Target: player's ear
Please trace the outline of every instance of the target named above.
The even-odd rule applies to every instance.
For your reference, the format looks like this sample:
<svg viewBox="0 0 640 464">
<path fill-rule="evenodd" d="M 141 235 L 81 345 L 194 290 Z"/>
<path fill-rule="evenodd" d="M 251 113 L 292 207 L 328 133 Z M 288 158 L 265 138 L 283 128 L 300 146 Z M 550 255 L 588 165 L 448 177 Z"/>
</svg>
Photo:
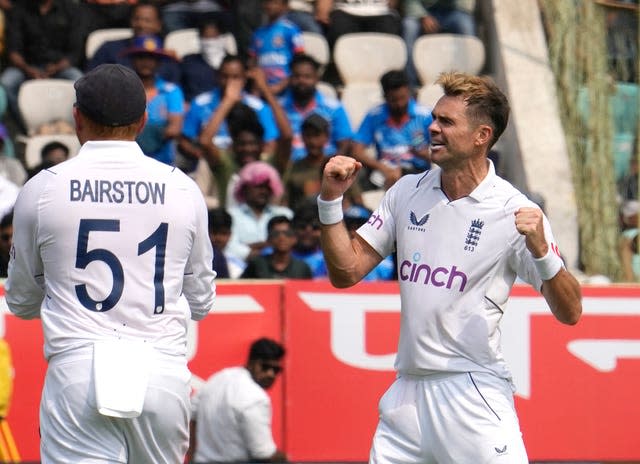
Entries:
<svg viewBox="0 0 640 464">
<path fill-rule="evenodd" d="M 475 137 L 475 144 L 479 146 L 489 144 L 493 136 L 493 129 L 490 125 L 482 124 L 477 127 Z"/>
</svg>

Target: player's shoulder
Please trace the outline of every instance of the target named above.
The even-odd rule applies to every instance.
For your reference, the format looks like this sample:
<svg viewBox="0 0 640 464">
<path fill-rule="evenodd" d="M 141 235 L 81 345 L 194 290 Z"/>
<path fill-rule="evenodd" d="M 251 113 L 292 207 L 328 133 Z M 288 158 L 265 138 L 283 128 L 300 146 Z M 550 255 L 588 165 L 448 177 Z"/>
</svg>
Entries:
<svg viewBox="0 0 640 464">
<path fill-rule="evenodd" d="M 432 112 L 432 108 L 430 106 L 422 104 L 418 102 L 414 102 L 416 103 L 413 106 L 413 111 L 416 116 L 427 118 L 425 117 L 431 117 Z"/>
<path fill-rule="evenodd" d="M 537 207 L 537 205 L 527 197 L 527 196 L 506 180 L 496 175 L 493 181 L 492 197 L 500 204 L 502 205 L 507 213 L 511 213 L 522 207 Z"/>
</svg>

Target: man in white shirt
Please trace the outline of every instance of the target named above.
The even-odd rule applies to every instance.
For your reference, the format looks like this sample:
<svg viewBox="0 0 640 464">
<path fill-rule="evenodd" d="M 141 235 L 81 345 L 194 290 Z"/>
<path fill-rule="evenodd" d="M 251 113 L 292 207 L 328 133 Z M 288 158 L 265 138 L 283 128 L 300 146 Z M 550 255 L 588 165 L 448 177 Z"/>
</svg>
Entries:
<svg viewBox="0 0 640 464">
<path fill-rule="evenodd" d="M 446 72 L 438 81 L 446 94 L 435 105 L 431 127 L 431 161 L 439 166 L 425 173 L 405 175 L 387 191 L 379 207 L 351 240 L 342 220 L 342 194 L 353 183 L 362 165 L 351 157 L 334 157 L 325 167 L 319 205 L 322 244 L 331 281 L 337 287 L 353 286 L 386 256 L 396 250 L 401 298 L 401 327 L 396 362 L 397 378 L 379 403 L 380 418 L 370 455 L 370 463 L 528 463 L 527 457 L 513 403 L 511 376 L 501 351 L 499 325 L 512 286 L 517 276 L 541 292 L 555 317 L 564 324 L 577 324 L 582 311 L 580 285 L 564 267 L 549 224 L 541 210 L 506 181 L 497 176 L 487 154 L 507 125 L 509 110 L 508 100 L 489 78 Z"/>
<path fill-rule="evenodd" d="M 270 399 L 265 390 L 271 387 L 282 368 L 281 362 L 286 350 L 278 343 L 266 338 L 261 338 L 252 343 L 246 366 L 226 368 L 210 377 L 205 384 L 197 393 L 193 407 L 193 438 L 192 449 L 195 448 L 194 463 L 216 462 L 220 463 L 265 461 L 278 462 L 287 460 L 285 454 L 277 448 L 272 436 L 271 425 L 272 412 Z"/>
<path fill-rule="evenodd" d="M 76 157 L 41 172 L 25 184 L 15 205 L 13 245 L 5 296 L 11 312 L 24 319 L 41 318 L 45 342 L 44 350 L 48 365 L 40 411 L 41 455 L 42 463 L 81 462 L 181 463 L 188 445 L 190 375 L 186 357 L 186 330 L 189 319 L 202 320 L 213 306 L 215 291 L 211 244 L 208 237 L 206 205 L 196 184 L 179 170 L 146 157 L 134 140 L 146 122 L 146 95 L 141 81 L 132 70 L 116 63 L 99 66 L 76 82 L 76 102 L 73 110 L 77 134 L 82 146 Z"/>
</svg>

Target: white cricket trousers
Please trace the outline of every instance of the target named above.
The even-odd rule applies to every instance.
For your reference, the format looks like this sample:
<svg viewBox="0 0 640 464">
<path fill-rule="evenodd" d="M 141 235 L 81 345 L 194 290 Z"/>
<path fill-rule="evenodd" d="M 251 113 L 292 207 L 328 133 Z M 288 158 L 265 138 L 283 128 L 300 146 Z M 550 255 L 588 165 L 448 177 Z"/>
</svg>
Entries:
<svg viewBox="0 0 640 464">
<path fill-rule="evenodd" d="M 150 377 L 142 414 L 135 418 L 117 418 L 104 416 L 97 412 L 91 356 L 64 356 L 49 361 L 40 407 L 41 459 L 42 464 L 92 464 L 115 463 L 150 464 L 171 464 L 182 463 L 188 447 L 190 411 L 190 374 L 184 358 L 159 360 Z"/>
<path fill-rule="evenodd" d="M 529 464 L 514 407 L 511 385 L 508 381 L 486 373 L 446 373 L 429 376 L 399 376 L 379 401 L 379 422 L 374 436 L 369 463 L 377 464 Z"/>
</svg>

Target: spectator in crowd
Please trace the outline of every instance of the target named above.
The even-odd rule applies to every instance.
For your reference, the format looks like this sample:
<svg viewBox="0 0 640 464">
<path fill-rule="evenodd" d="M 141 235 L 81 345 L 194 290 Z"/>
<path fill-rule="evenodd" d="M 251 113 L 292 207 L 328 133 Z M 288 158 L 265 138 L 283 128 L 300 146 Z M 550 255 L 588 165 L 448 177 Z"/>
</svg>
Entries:
<svg viewBox="0 0 640 464">
<path fill-rule="evenodd" d="M 297 240 L 292 251 L 293 257 L 303 260 L 308 265 L 311 270 L 312 278 L 326 278 L 327 274 L 327 270 L 326 265 L 320 244 L 320 227 L 317 204 L 314 196 L 314 198 L 303 203 L 295 210 L 293 221 L 293 230 L 295 231 Z"/>
<path fill-rule="evenodd" d="M 328 27 L 333 0 L 289 0 L 289 10 L 286 15 L 287 19 L 298 26 L 301 31 L 309 32 L 324 35 L 326 27 Z"/>
<path fill-rule="evenodd" d="M 129 19 L 131 15 L 131 9 L 136 0 L 79 0 L 80 10 L 79 12 L 83 25 L 85 37 L 92 32 L 99 29 L 118 28 L 125 28 L 129 27 Z"/>
<path fill-rule="evenodd" d="M 181 88 L 175 84 L 164 80 L 158 74 L 160 63 L 164 60 L 168 61 L 173 60 L 173 56 L 163 49 L 160 38 L 152 35 L 141 35 L 133 38 L 131 47 L 124 52 L 131 60 L 132 67 L 143 83 L 147 97 L 147 112 L 148 118 L 143 130 L 138 136 L 136 140 L 145 154 L 166 164 L 173 165 L 175 160 L 176 140 L 182 131 L 185 103 Z"/>
<path fill-rule="evenodd" d="M 325 118 L 329 123 L 329 137 L 324 148 L 324 155 L 346 154 L 349 150 L 352 134 L 351 126 L 346 112 L 341 102 L 337 99 L 323 95 L 316 87 L 319 80 L 320 64 L 312 57 L 306 54 L 297 54 L 291 62 L 291 75 L 289 85 L 279 100 L 287 115 L 292 127 L 293 132 L 292 161 L 297 161 L 303 158 L 306 154 L 302 138 L 301 127 L 303 120 L 311 114 L 317 114 Z"/>
<path fill-rule="evenodd" d="M 357 230 L 368 221 L 372 213 L 372 211 L 365 207 L 360 205 L 351 205 L 344 210 L 344 222 L 352 240 L 357 233 Z M 392 254 L 387 256 L 366 275 L 361 279 L 364 281 L 370 281 L 393 280 L 396 278 L 396 270 L 395 255 Z"/>
<path fill-rule="evenodd" d="M 268 221 L 267 228 L 267 241 L 271 251 L 267 254 L 263 254 L 250 258 L 241 278 L 274 279 L 308 279 L 312 278 L 312 272 L 306 262 L 293 256 L 292 251 L 297 239 L 292 226 L 292 220 L 285 216 L 275 216 Z"/>
<path fill-rule="evenodd" d="M 328 42 L 332 50 L 338 38 L 344 34 L 358 32 L 371 32 L 401 35 L 401 22 L 400 17 L 397 11 L 391 7 L 392 0 L 372 0 L 357 2 L 350 0 L 333 0 L 333 10 L 330 16 L 330 22 L 327 34 Z"/>
<path fill-rule="evenodd" d="M 623 225 L 623 229 L 619 243 L 619 249 L 622 266 L 623 278 L 624 282 L 636 282 L 640 281 L 640 254 L 638 250 L 638 236 L 639 232 L 638 225 L 638 217 L 640 210 L 640 203 L 636 200 L 628 200 L 621 206 L 621 213 Z"/>
<path fill-rule="evenodd" d="M 286 184 L 285 197 L 283 202 L 294 210 L 298 209 L 299 205 L 317 197 L 320 191 L 322 169 L 328 158 L 325 155 L 325 148 L 329 140 L 330 128 L 329 123 L 321 114 L 312 113 L 302 122 L 301 131 L 305 156 L 293 163 L 286 175 Z M 348 191 L 345 197 L 347 203 L 362 203 L 361 189 L 358 185 L 354 185 Z"/>
<path fill-rule="evenodd" d="M 213 253 L 213 269 L 216 273 L 216 278 L 229 278 L 229 271 L 227 261 L 222 248 L 218 248 L 216 242 L 213 238 L 216 227 L 215 221 L 219 221 L 219 213 L 214 209 L 208 209 L 208 225 L 209 237 L 212 245 Z"/>
<path fill-rule="evenodd" d="M 231 237 L 227 247 L 229 253 L 245 261 L 262 253 L 269 245 L 266 241 L 267 237 L 267 224 L 272 217 L 279 216 L 293 217 L 293 213 L 288 207 L 275 205 L 272 200 L 281 196 L 283 192 L 282 182 L 276 169 L 264 161 L 255 161 L 244 166 L 239 173 L 239 179 L 235 187 L 234 194 L 238 205 L 228 209 L 233 221 Z"/>
<path fill-rule="evenodd" d="M 13 211 L 11 210 L 5 213 L 0 221 L 0 278 L 6 278 L 8 274 L 8 267 L 13 235 Z"/>
<path fill-rule="evenodd" d="M 178 30 L 198 27 L 201 21 L 208 21 L 212 20 L 221 25 L 228 30 L 231 26 L 231 13 L 226 5 L 228 2 L 221 0 L 198 0 L 174 1 L 161 0 L 162 7 L 161 9 L 162 19 L 167 33 Z"/>
<path fill-rule="evenodd" d="M 247 80 L 247 70 L 243 62 L 237 55 L 227 55 L 222 61 L 219 72 L 219 86 L 208 92 L 198 95 L 191 103 L 185 117 L 180 145 L 181 152 L 186 159 L 184 170 L 189 171 L 194 169 L 198 159 L 202 157 L 204 153 L 202 141 L 202 134 L 205 127 L 213 128 L 217 127 L 210 140 L 205 141 L 206 146 L 212 144 L 218 149 L 227 150 L 231 144 L 231 137 L 225 120 L 232 105 L 240 101 L 254 110 L 264 130 L 265 151 L 270 153 L 274 151 L 279 133 L 272 109 L 258 97 L 245 91 Z"/>
<path fill-rule="evenodd" d="M 247 264 L 242 260 L 232 255 L 227 252 L 227 245 L 231 236 L 232 222 L 232 216 L 223 208 L 216 208 L 209 210 L 209 236 L 215 252 L 221 249 L 226 261 L 228 272 L 228 277 L 234 279 L 239 278 Z"/>
<path fill-rule="evenodd" d="M 189 148 L 193 147 L 200 148 L 219 189 L 219 195 L 228 209 L 235 204 L 232 193 L 237 177 L 237 170 L 249 162 L 262 158 L 271 162 L 282 174 L 289 160 L 292 132 L 285 114 L 267 85 L 263 71 L 254 67 L 250 72 L 256 86 L 274 113 L 279 135 L 276 144 L 264 144 L 264 131 L 255 112 L 240 101 L 242 93 L 241 81 L 235 80 L 228 85 L 222 102 L 200 134 L 197 146 L 185 140 L 182 144 Z M 231 151 L 221 150 L 212 142 L 214 134 L 219 131 L 225 114 L 232 137 Z M 275 152 L 267 151 L 275 145 Z"/>
<path fill-rule="evenodd" d="M 19 126 L 24 129 L 17 101 L 19 89 L 23 82 L 30 79 L 57 78 L 68 79 L 74 81 L 82 76 L 82 72 L 78 67 L 84 52 L 83 48 L 84 44 L 81 28 L 77 27 L 78 15 L 78 5 L 72 0 L 38 0 L 32 1 L 18 2 L 10 9 L 7 46 L 8 66 L 0 76 L 0 83 L 6 91 L 10 109 Z"/>
<path fill-rule="evenodd" d="M 105 42 L 98 48 L 93 56 L 86 65 L 86 71 L 90 70 L 101 64 L 110 63 L 117 63 L 132 68 L 131 57 L 126 54 L 126 50 L 131 48 L 136 37 L 153 35 L 156 36 L 162 36 L 163 28 L 159 7 L 150 0 L 139 0 L 131 9 L 130 26 L 133 32 L 133 37 L 129 38 L 114 40 Z M 178 63 L 173 60 L 164 60 L 161 64 L 158 70 L 158 75 L 167 82 L 180 83 L 180 69 Z"/>
<path fill-rule="evenodd" d="M 7 153 L 11 143 L 10 137 L 6 128 L 3 124 L 0 124 L 0 177 L 3 177 L 18 186 L 23 185 L 27 178 L 27 173 L 20 161 Z"/>
<path fill-rule="evenodd" d="M 33 177 L 41 171 L 49 168 L 65 161 L 69 158 L 69 147 L 63 143 L 57 141 L 53 141 L 48 143 L 42 148 L 40 153 L 41 161 L 37 166 L 29 170 L 29 178 Z"/>
<path fill-rule="evenodd" d="M 416 40 L 421 34 L 445 33 L 471 35 L 476 35 L 475 21 L 473 15 L 473 5 L 467 5 L 471 2 L 461 0 L 402 0 L 402 34 L 407 47 L 407 72 L 411 86 L 415 87 L 419 84 L 412 57 L 413 47 Z"/>
<path fill-rule="evenodd" d="M 197 393 L 192 408 L 192 426 L 194 430 L 191 435 L 194 439 L 191 448 L 195 450 L 193 456 L 193 462 L 199 463 L 212 462 L 224 463 L 247 462 L 282 462 L 286 460 L 286 454 L 277 448 L 272 435 L 271 425 L 272 415 L 271 401 L 265 390 L 271 388 L 282 369 L 282 359 L 286 353 L 284 347 L 275 341 L 267 338 L 260 338 L 252 343 L 246 365 L 227 368 L 212 375 Z"/>
<path fill-rule="evenodd" d="M 250 61 L 264 70 L 269 87 L 273 94 L 278 95 L 285 89 L 289 81 L 291 61 L 295 54 L 304 52 L 304 45 L 300 29 L 294 24 L 287 20 L 285 15 L 288 10 L 288 0 L 263 0 L 262 5 L 267 21 L 265 25 L 257 29 L 253 34 L 249 51 Z"/>
<path fill-rule="evenodd" d="M 424 171 L 430 167 L 430 141 L 429 126 L 432 121 L 430 109 L 416 102 L 411 95 L 408 79 L 404 71 L 395 70 L 385 73 L 380 79 L 385 101 L 368 112 L 354 137 L 352 155 L 372 172 L 368 182 L 364 181 L 366 188 L 389 188 L 404 174 Z M 367 155 L 365 151 L 371 144 L 375 144 L 375 158 Z"/>
<path fill-rule="evenodd" d="M 211 90 L 218 84 L 218 71 L 222 61 L 226 53 L 226 38 L 223 31 L 215 20 L 207 20 L 200 23 L 198 27 L 198 32 L 200 47 L 200 52 L 187 55 L 183 57 L 180 63 L 181 75 L 181 84 L 186 100 L 190 101 L 198 95 Z"/>
</svg>

